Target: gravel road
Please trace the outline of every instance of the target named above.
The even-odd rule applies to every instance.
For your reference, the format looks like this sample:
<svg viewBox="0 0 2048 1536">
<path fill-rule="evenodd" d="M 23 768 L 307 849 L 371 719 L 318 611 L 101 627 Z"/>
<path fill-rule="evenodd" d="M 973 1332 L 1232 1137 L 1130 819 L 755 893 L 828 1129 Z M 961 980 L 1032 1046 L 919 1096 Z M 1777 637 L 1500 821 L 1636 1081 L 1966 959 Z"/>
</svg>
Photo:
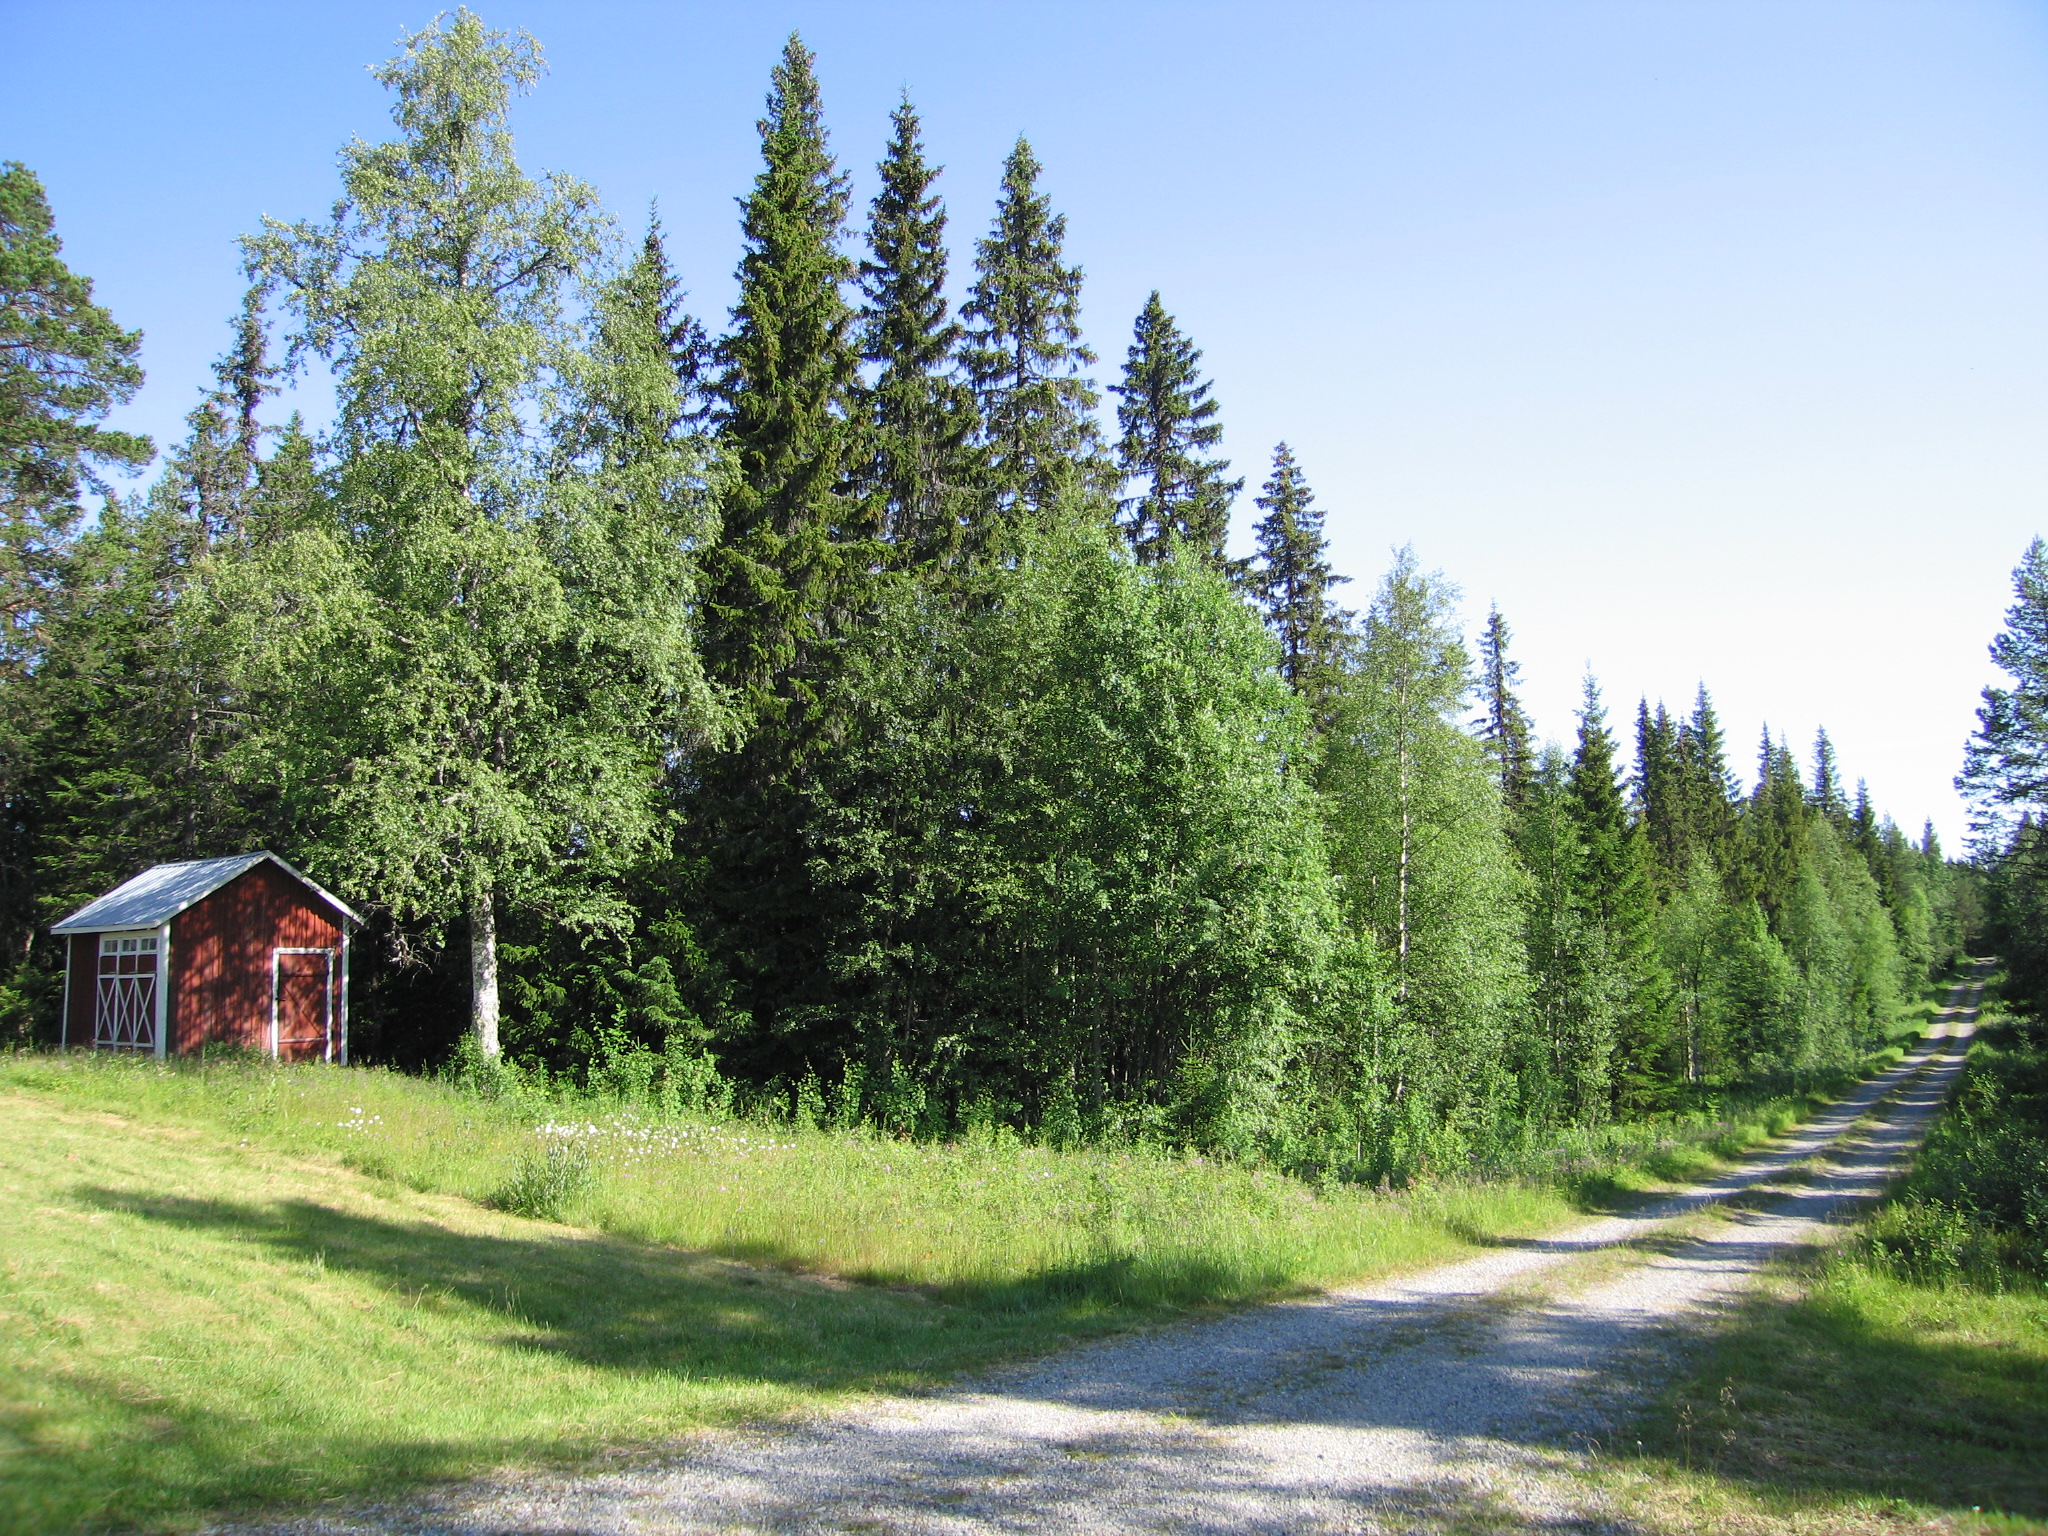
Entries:
<svg viewBox="0 0 2048 1536">
<path fill-rule="evenodd" d="M 1028 1533 L 1045 1532 L 1398 1532 L 1507 1527 L 1548 1531 L 1622 1531 L 1561 1470 L 1571 1452 L 1602 1443 L 1702 1313 L 1787 1249 L 1825 1239 L 1832 1220 L 1882 1190 L 1943 1102 L 1975 1021 L 1978 983 L 1960 985 L 1923 1048 L 1739 1170 L 1630 1216 L 1608 1218 L 1403 1279 L 1091 1345 L 920 1399 L 886 1401 L 832 1420 L 704 1437 L 665 1462 L 597 1476 L 472 1481 L 397 1504 L 232 1530 L 343 1536 L 774 1532 Z"/>
</svg>

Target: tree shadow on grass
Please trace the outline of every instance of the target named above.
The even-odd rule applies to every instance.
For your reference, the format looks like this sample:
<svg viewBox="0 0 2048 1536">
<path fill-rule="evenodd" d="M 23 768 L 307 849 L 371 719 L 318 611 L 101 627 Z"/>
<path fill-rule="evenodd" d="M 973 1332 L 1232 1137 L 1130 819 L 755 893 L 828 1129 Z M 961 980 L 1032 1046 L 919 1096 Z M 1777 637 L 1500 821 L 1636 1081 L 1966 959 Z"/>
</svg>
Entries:
<svg viewBox="0 0 2048 1536">
<path fill-rule="evenodd" d="M 1938 1336 L 1874 1320 L 1851 1300 L 1823 1290 L 1792 1300 L 1756 1295 L 1737 1305 L 1726 1326 L 1695 1356 L 1686 1377 L 1661 1395 L 1639 1429 L 1647 1449 L 1765 1497 L 1907 1499 L 1956 1510 L 1975 1508 L 2037 1518 L 2048 1517 L 2048 1351 Z M 1969 1293 L 1958 1292 L 1953 1304 L 1968 1307 Z"/>
<path fill-rule="evenodd" d="M 222 1262 L 222 1288 L 245 1297 L 216 1333 L 174 1352 L 222 1356 L 210 1379 L 178 1375 L 140 1355 L 121 1368 L 24 1360 L 0 1372 L 0 1535 L 177 1527 L 206 1512 L 384 1495 L 509 1463 L 571 1465 L 612 1446 L 654 1448 L 691 1428 L 760 1416 L 838 1392 L 920 1392 L 965 1368 L 1101 1332 L 1132 1316 L 1101 1301 L 1121 1283 L 1118 1273 L 1053 1275 L 1030 1287 L 989 1287 L 965 1307 L 904 1290 L 839 1282 L 566 1228 L 524 1222 L 492 1233 L 341 1209 L 312 1200 L 235 1201 L 82 1186 L 68 1192 L 83 1207 L 198 1236 L 263 1262 L 253 1274 Z M 366 1308 L 360 1292 L 275 1301 L 289 1311 L 335 1318 L 335 1334 L 267 1333 L 246 1298 L 271 1295 L 277 1279 L 353 1279 L 385 1294 Z M 357 1338 L 377 1367 L 400 1366 L 399 1380 L 370 1401 L 346 1340 Z M 602 1373 L 588 1382 L 520 1366 L 520 1357 L 558 1360 Z M 453 1359 L 472 1360 L 475 1379 L 450 1377 Z M 515 1401 L 527 1390 L 551 1394 L 544 1404 Z"/>
<path fill-rule="evenodd" d="M 941 1301 L 921 1290 L 853 1284 L 575 1229 L 538 1227 L 526 1234 L 463 1232 L 429 1221 L 390 1220 L 299 1199 L 261 1204 L 87 1189 L 82 1201 L 168 1226 L 202 1230 L 262 1248 L 270 1257 L 364 1279 L 418 1308 L 468 1308 L 503 1321 L 499 1342 L 607 1370 L 780 1384 L 809 1389 L 917 1390 L 969 1360 L 987 1359 L 1007 1317 L 1016 1323 L 1017 1344 L 1055 1342 L 1064 1328 L 1087 1333 L 1094 1299 L 1116 1288 L 1117 1273 L 1050 1275 L 1024 1286 L 992 1286 Z"/>
<path fill-rule="evenodd" d="M 263 1434 L 253 1414 L 240 1415 L 153 1398 L 133 1380 L 80 1372 L 31 1370 L 0 1374 L 0 1533 L 17 1536 L 190 1529 L 197 1515 L 267 1505 L 300 1505 L 337 1496 L 377 1494 L 457 1476 L 512 1459 L 544 1460 L 544 1448 L 519 1437 L 453 1440 L 328 1431 L 314 1452 Z"/>
</svg>

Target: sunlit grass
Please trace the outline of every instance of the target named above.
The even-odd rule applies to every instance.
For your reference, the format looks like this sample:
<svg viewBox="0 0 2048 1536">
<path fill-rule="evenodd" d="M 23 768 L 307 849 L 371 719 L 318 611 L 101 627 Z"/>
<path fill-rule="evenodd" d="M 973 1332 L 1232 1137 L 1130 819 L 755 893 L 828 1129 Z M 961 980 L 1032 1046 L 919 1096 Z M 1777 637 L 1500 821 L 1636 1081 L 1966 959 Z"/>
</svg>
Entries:
<svg viewBox="0 0 2048 1536">
<path fill-rule="evenodd" d="M 703 1427 L 931 1385 L 979 1364 L 1146 1321 L 1417 1268 L 1569 1223 L 1582 1208 L 1711 1168 L 1816 1102 L 1810 1088 L 1650 1127 L 1613 1128 L 1533 1151 L 1523 1177 L 1452 1179 L 1398 1192 L 1313 1187 L 1271 1172 L 1144 1148 L 1048 1149 L 996 1131 L 940 1145 L 540 1098 L 486 1100 L 447 1084 L 381 1071 L 20 1054 L 0 1063 L 0 1528 L 24 1532 L 189 1525 L 210 1511 L 374 1492 L 501 1465 L 580 1460 L 604 1448 L 651 1446 Z"/>
<path fill-rule="evenodd" d="M 978 1305 L 1033 1306 L 1027 1295 L 1106 1306 L 1201 1305 L 1336 1281 L 1444 1255 L 1450 1230 L 1524 1234 L 1570 1218 L 1574 1208 L 1559 1190 L 1516 1182 L 1445 1184 L 1386 1197 L 1364 1189 L 1317 1190 L 1279 1174 L 1145 1149 L 1044 1149 L 999 1132 L 943 1145 L 690 1118 L 663 1121 L 588 1105 L 583 1113 L 482 1101 L 437 1082 L 383 1072 L 242 1062 L 167 1064 L 72 1055 L 0 1060 L 0 1085 L 35 1089 L 54 1100 L 206 1132 L 232 1144 L 323 1157 L 413 1190 L 501 1204 L 518 1171 L 565 1143 L 587 1153 L 589 1176 L 556 1207 L 560 1219 L 628 1238 L 881 1285 L 921 1287 Z"/>
<path fill-rule="evenodd" d="M 1970 1285 L 1928 1286 L 1899 1279 L 1850 1251 L 1790 1269 L 1751 1297 L 1635 1430 L 1641 1450 L 1624 1443 L 1599 1460 L 1598 1473 L 1643 1530 L 1654 1532 L 2048 1531 L 2048 1293 L 2039 1280 L 2014 1273 L 2003 1290 Z"/>
<path fill-rule="evenodd" d="M 1572 1208 L 1556 1191 L 1520 1186 L 1323 1197 L 1273 1175 L 1148 1154 L 1045 1151 L 997 1141 L 939 1148 L 751 1127 L 582 1121 L 596 1175 L 563 1210 L 578 1226 L 524 1219 L 484 1207 L 520 1161 L 562 1134 L 435 1084 L 376 1072 L 13 1058 L 0 1072 L 0 1528 L 21 1533 L 188 1524 L 207 1511 L 372 1492 L 506 1464 L 577 1460 L 606 1447 L 646 1447 L 702 1427 L 931 1385 L 974 1365 L 1206 1306 L 1429 1263 L 1570 1220 Z"/>
<path fill-rule="evenodd" d="M 513 1461 L 576 1459 L 605 1444 L 657 1442 L 696 1427 L 832 1401 L 852 1391 L 911 1388 L 1001 1350 L 1037 1345 L 1056 1329 L 1046 1319 L 985 1317 L 885 1290 L 837 1286 L 508 1216 L 303 1160 L 59 1107 L 44 1096 L 0 1092 L 0 1414 L 0 1528 L 23 1533 L 186 1522 L 206 1509 L 376 1490 Z"/>
</svg>

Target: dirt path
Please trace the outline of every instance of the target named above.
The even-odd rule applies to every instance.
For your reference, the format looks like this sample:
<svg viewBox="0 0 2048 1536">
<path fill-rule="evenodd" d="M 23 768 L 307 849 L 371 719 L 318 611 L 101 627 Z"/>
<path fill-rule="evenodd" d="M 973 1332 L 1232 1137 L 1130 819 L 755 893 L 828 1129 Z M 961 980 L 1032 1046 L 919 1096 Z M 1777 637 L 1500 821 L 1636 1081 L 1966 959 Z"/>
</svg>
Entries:
<svg viewBox="0 0 2048 1536">
<path fill-rule="evenodd" d="M 547 1533 L 794 1532 L 1372 1532 L 1508 1526 L 1553 1531 L 1617 1530 L 1558 1471 L 1559 1453 L 1602 1441 L 1696 1309 L 1729 1293 L 1788 1248 L 1824 1239 L 1829 1221 L 1884 1187 L 1945 1097 L 1975 1021 L 1978 982 L 1960 985 L 1923 1048 L 1739 1171 L 1628 1217 L 1609 1218 L 1405 1279 L 1086 1347 L 926 1399 L 887 1402 L 829 1422 L 707 1438 L 671 1462 L 602 1476 L 466 1484 L 408 1505 L 312 1518 L 280 1529 L 333 1536 L 343 1532 Z"/>
</svg>

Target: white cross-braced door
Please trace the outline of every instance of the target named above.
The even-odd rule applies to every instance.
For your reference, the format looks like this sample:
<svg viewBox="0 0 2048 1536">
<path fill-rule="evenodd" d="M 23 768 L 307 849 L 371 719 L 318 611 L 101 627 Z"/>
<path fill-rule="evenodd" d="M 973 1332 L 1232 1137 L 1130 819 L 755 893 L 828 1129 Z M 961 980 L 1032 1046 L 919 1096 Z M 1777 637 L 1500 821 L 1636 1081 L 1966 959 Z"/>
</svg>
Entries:
<svg viewBox="0 0 2048 1536">
<path fill-rule="evenodd" d="M 107 934 L 100 937 L 94 1042 L 97 1047 L 155 1051 L 158 1020 L 159 951 L 157 934 Z"/>
</svg>

